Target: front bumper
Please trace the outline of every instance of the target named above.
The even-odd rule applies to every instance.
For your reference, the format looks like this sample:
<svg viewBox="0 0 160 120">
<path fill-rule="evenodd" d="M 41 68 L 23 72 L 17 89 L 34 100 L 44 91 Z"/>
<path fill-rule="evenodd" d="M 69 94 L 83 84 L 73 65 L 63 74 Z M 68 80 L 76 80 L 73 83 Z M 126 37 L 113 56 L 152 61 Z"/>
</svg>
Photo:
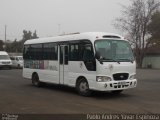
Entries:
<svg viewBox="0 0 160 120">
<path fill-rule="evenodd" d="M 0 65 L 0 68 L 11 68 L 13 66 L 11 65 Z"/>
<path fill-rule="evenodd" d="M 102 91 L 106 91 L 119 90 L 123 90 L 127 89 L 134 88 L 137 86 L 137 79 L 132 79 L 134 80 L 129 80 L 117 81 L 103 82 L 97 82 L 95 86 L 97 86 L 93 89 L 95 90 Z"/>
</svg>

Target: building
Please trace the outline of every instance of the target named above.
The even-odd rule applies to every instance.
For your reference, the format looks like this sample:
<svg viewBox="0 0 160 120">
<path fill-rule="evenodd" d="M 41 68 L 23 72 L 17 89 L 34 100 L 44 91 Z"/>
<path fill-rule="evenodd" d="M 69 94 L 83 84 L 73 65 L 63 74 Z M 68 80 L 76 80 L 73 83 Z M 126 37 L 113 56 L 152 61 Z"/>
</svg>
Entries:
<svg viewBox="0 0 160 120">
<path fill-rule="evenodd" d="M 160 46 L 158 45 L 154 45 L 156 46 L 153 46 L 149 48 L 148 49 L 146 53 L 146 56 L 144 57 L 142 66 L 143 68 L 147 68 L 160 69 Z"/>
</svg>

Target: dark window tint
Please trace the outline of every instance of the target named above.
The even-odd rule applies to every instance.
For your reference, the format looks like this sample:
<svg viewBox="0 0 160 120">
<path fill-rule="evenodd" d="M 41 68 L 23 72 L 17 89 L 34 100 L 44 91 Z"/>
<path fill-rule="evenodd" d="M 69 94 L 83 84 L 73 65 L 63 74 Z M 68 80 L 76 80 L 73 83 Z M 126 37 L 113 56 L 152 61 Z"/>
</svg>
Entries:
<svg viewBox="0 0 160 120">
<path fill-rule="evenodd" d="M 63 64 L 63 46 L 60 46 L 60 64 Z"/>
<path fill-rule="evenodd" d="M 91 44 L 87 44 L 81 47 L 83 48 L 82 54 L 83 52 L 82 56 L 83 54 L 83 60 L 85 61 L 89 61 L 94 59 L 94 53 L 92 47 L 92 45 Z"/>
<path fill-rule="evenodd" d="M 69 60 L 72 61 L 79 61 L 88 60 L 88 59 L 90 60 L 94 58 L 94 54 L 92 46 L 92 43 L 88 40 L 82 40 L 78 41 L 75 41 L 75 43 L 73 42 L 70 43 L 70 52 L 69 50 L 70 54 Z"/>
<path fill-rule="evenodd" d="M 68 65 L 68 46 L 66 46 L 64 47 L 65 53 L 65 59 L 64 57 L 65 61 L 65 65 Z"/>
<path fill-rule="evenodd" d="M 58 58 L 58 49 L 57 44 L 53 43 L 47 43 L 43 44 L 38 44 L 26 45 L 24 46 L 23 55 L 24 59 L 37 60 L 57 60 Z"/>
<path fill-rule="evenodd" d="M 58 55 L 57 52 L 58 54 L 58 49 L 57 44 L 53 43 L 45 43 L 43 47 L 43 59 L 46 60 L 57 60 L 58 59 Z"/>
<path fill-rule="evenodd" d="M 35 44 L 30 46 L 30 51 L 29 49 L 30 53 L 30 58 L 33 60 L 42 60 L 43 58 L 43 53 L 42 44 Z"/>
<path fill-rule="evenodd" d="M 84 63 L 88 71 L 95 71 L 96 69 L 96 64 L 94 56 L 94 51 L 93 50 L 92 43 L 88 42 L 89 41 L 84 41 L 84 42 L 80 44 L 80 48 L 79 52 L 80 50 L 80 55 L 79 56 L 81 57 L 78 57 L 82 60 L 83 60 Z"/>
<path fill-rule="evenodd" d="M 23 58 L 26 59 L 30 59 L 30 48 L 29 50 L 30 46 L 29 45 L 25 45 L 23 49 Z"/>
<path fill-rule="evenodd" d="M 70 47 L 70 59 L 71 61 L 75 61 L 79 60 L 79 44 L 71 44 Z"/>
</svg>

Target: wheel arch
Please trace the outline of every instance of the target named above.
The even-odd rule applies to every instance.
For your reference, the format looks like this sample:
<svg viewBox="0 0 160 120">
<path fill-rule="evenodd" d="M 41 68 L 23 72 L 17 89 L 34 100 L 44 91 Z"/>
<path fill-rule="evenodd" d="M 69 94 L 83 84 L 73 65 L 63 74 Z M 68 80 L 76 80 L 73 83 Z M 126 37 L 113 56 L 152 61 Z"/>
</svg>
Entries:
<svg viewBox="0 0 160 120">
<path fill-rule="evenodd" d="M 31 78 L 32 80 L 33 78 L 33 76 L 36 75 L 38 76 L 38 80 L 39 78 L 38 72 L 37 74 L 37 72 L 33 72 Z"/>
<path fill-rule="evenodd" d="M 92 92 L 89 87 L 89 83 L 87 79 L 85 79 L 87 78 L 83 76 L 79 76 L 76 81 L 76 89 L 79 94 L 83 96 L 87 96 L 86 97 L 91 95 L 92 93 Z M 84 85 L 81 85 L 85 82 L 84 81 L 88 84 L 85 84 L 85 88 Z M 82 82 L 82 83 L 81 84 L 81 82 Z"/>
<path fill-rule="evenodd" d="M 87 78 L 83 76 L 79 76 L 76 80 L 76 82 L 75 86 L 76 88 L 78 84 L 82 79 L 83 77 L 87 82 L 89 86 L 89 84 Z"/>
</svg>

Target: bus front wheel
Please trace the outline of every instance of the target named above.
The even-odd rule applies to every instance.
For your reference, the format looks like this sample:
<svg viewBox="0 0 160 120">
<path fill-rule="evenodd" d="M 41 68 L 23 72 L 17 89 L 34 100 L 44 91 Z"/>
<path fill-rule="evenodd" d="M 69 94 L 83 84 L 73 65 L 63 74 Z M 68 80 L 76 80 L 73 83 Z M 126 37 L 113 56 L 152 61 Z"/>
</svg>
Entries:
<svg viewBox="0 0 160 120">
<path fill-rule="evenodd" d="M 83 96 L 90 96 L 91 95 L 91 91 L 90 91 L 88 83 L 86 79 L 85 78 L 81 78 L 78 82 L 76 87 L 79 94 Z"/>
<path fill-rule="evenodd" d="M 41 81 L 40 83 L 39 78 L 37 74 L 36 73 L 32 75 L 32 84 L 37 87 L 40 87 L 41 85 Z"/>
</svg>

